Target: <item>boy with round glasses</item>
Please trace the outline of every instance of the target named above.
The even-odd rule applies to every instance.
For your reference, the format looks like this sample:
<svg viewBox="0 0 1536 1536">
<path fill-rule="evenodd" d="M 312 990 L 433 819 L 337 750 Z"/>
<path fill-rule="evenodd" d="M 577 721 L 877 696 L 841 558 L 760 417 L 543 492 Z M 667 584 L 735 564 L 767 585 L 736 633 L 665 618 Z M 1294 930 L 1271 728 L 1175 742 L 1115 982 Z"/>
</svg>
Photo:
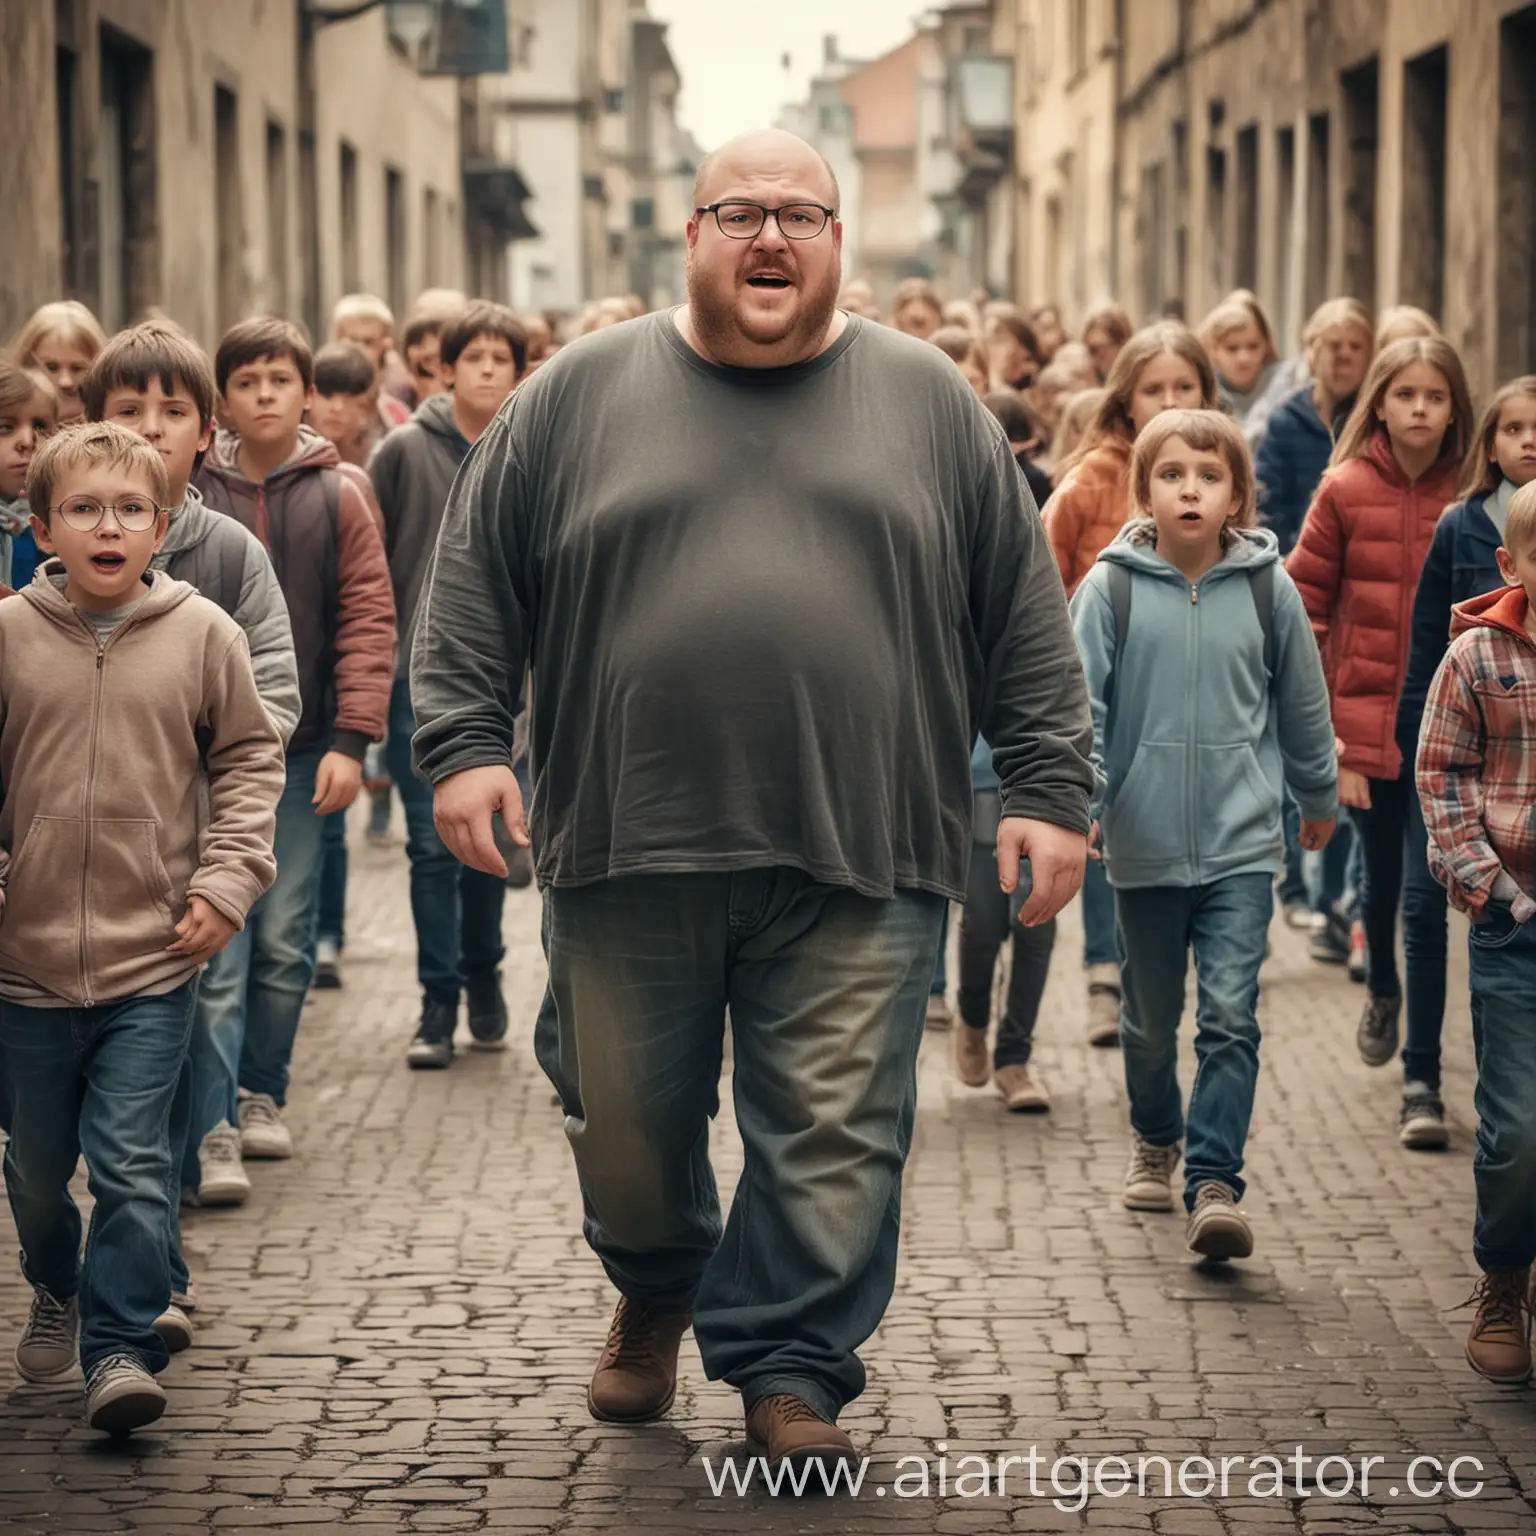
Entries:
<svg viewBox="0 0 1536 1536">
<path fill-rule="evenodd" d="M 14 1362 L 25 1380 L 52 1383 L 83 1366 L 91 1427 L 122 1434 L 159 1418 L 167 1398 L 154 1379 L 169 1357 L 155 1324 L 168 1305 L 172 1281 L 166 1237 L 174 1182 L 169 1123 L 203 965 L 229 942 L 274 876 L 274 812 L 283 784 L 282 742 L 258 692 L 241 626 L 189 586 L 149 568 L 168 527 L 168 475 L 161 453 L 127 430 L 99 422 L 56 435 L 38 454 L 27 479 L 33 532 L 46 561 L 25 593 L 0 605 L 0 831 L 0 1126 L 6 1133 L 5 1184 L 34 1301 Z M 68 1186 L 83 1151 L 96 1204 L 82 1265 L 80 1216 Z M 206 775 L 209 817 L 199 836 L 199 792 Z"/>
</svg>

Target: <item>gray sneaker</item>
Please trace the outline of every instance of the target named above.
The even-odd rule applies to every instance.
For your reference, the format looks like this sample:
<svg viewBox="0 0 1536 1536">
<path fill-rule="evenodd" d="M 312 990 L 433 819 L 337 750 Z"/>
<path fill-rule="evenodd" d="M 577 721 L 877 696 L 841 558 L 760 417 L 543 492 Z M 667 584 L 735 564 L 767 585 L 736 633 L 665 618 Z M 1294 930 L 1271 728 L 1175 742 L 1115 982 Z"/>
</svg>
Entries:
<svg viewBox="0 0 1536 1536">
<path fill-rule="evenodd" d="M 184 1310 L 173 1301 L 155 1321 L 153 1327 L 171 1354 L 183 1352 L 191 1346 L 194 1338 L 194 1326 Z"/>
<path fill-rule="evenodd" d="M 292 1133 L 283 1120 L 282 1110 L 271 1095 L 259 1092 L 240 1096 L 237 1109 L 240 1126 L 240 1145 L 243 1158 L 281 1160 L 293 1156 Z"/>
<path fill-rule="evenodd" d="M 32 1384 L 53 1382 L 69 1374 L 77 1364 L 79 1320 L 77 1300 L 59 1301 L 41 1287 L 37 1286 L 26 1326 L 13 1354 L 19 1375 Z"/>
<path fill-rule="evenodd" d="M 1368 1066 L 1379 1067 L 1389 1063 L 1397 1054 L 1399 1039 L 1399 1021 L 1402 1005 L 1401 993 L 1383 997 L 1370 996 L 1362 1013 L 1357 1032 L 1357 1048 L 1362 1059 Z"/>
<path fill-rule="evenodd" d="M 197 1206 L 214 1207 L 238 1206 L 244 1204 L 251 1192 L 250 1180 L 243 1166 L 241 1132 L 222 1120 L 204 1136 L 199 1146 L 200 1183 L 195 1194 Z"/>
<path fill-rule="evenodd" d="M 125 1435 L 156 1420 L 163 1414 L 167 1401 L 167 1394 L 137 1359 L 128 1354 L 118 1353 L 103 1357 L 91 1370 L 86 1382 L 86 1416 L 90 1427 L 114 1435 Z"/>
<path fill-rule="evenodd" d="M 1424 1083 L 1410 1082 L 1405 1084 L 1399 1127 L 1399 1138 L 1402 1145 L 1413 1150 L 1441 1150 L 1449 1145 L 1443 1102 L 1438 1092 Z"/>
<path fill-rule="evenodd" d="M 1190 1250 L 1205 1260 L 1226 1260 L 1251 1257 L 1254 1238 L 1247 1218 L 1238 1207 L 1234 1191 L 1223 1182 L 1213 1180 L 1200 1183 L 1197 1188 L 1194 1207 L 1189 1216 L 1186 1231 L 1186 1241 Z"/>
<path fill-rule="evenodd" d="M 1180 1159 L 1181 1149 L 1178 1143 L 1167 1146 L 1154 1146 L 1133 1132 L 1132 1145 L 1122 1191 L 1123 1203 L 1127 1209 L 1158 1212 L 1171 1211 L 1173 1207 L 1172 1175 Z"/>
</svg>

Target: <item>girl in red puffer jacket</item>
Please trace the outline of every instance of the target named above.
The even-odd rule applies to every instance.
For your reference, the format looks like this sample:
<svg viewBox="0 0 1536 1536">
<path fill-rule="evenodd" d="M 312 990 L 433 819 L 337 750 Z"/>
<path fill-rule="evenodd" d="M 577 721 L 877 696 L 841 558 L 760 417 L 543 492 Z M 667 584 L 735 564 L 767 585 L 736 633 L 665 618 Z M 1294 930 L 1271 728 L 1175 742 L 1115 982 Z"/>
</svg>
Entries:
<svg viewBox="0 0 1536 1536">
<path fill-rule="evenodd" d="M 1441 337 L 1418 337 L 1393 343 L 1378 354 L 1338 442 L 1286 567 L 1305 603 L 1324 660 L 1340 754 L 1339 798 L 1350 810 L 1365 856 L 1364 908 L 1370 993 L 1356 1042 L 1369 1065 L 1383 1065 L 1396 1055 L 1402 996 L 1394 954 L 1414 764 L 1402 760 L 1395 738 L 1396 709 L 1408 659 L 1414 594 L 1437 521 L 1457 490 L 1458 474 L 1475 426 L 1462 364 L 1453 348 Z M 1415 956 L 1411 945 L 1407 952 L 1410 1013 L 1415 1010 Z"/>
</svg>

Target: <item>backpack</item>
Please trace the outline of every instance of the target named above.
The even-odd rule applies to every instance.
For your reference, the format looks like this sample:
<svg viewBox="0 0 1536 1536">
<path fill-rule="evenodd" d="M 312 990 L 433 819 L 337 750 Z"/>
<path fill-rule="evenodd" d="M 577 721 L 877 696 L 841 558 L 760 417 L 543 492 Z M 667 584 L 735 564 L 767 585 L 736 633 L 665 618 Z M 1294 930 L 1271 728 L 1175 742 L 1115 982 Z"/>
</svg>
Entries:
<svg viewBox="0 0 1536 1536">
<path fill-rule="evenodd" d="M 1106 561 L 1108 594 L 1114 620 L 1114 643 L 1106 712 L 1106 742 L 1111 734 L 1114 718 L 1115 683 L 1130 616 L 1133 586 L 1129 569 L 1116 561 Z M 1267 679 L 1272 680 L 1274 672 L 1274 589 L 1275 563 L 1269 562 L 1250 573 L 1248 580 L 1263 638 L 1263 660 Z"/>
</svg>

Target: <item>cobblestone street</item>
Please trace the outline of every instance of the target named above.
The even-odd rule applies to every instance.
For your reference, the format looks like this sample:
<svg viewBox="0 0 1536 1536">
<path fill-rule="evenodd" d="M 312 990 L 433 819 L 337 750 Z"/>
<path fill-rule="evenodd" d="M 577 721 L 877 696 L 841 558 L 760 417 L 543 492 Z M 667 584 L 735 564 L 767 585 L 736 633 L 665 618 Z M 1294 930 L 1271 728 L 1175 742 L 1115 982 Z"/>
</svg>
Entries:
<svg viewBox="0 0 1536 1536">
<path fill-rule="evenodd" d="M 558 1114 L 529 1043 L 542 983 L 536 892 L 509 895 L 507 992 L 521 1029 L 505 1056 L 461 1054 L 448 1074 L 409 1074 L 402 1060 L 418 1002 L 402 849 L 357 847 L 346 989 L 310 1003 L 295 1065 L 293 1162 L 251 1166 L 256 1192 L 245 1210 L 187 1213 L 187 1245 L 200 1296 L 198 1342 L 168 1370 L 169 1414 L 128 1446 L 115 1449 L 80 1424 L 78 1387 L 25 1387 L 8 1356 L 28 1299 L 8 1251 L 0 1286 L 6 1388 L 0 1396 L 0 1529 L 7 1533 L 200 1530 L 385 1531 L 1017 1532 L 1075 1530 L 1190 1536 L 1236 1532 L 1536 1531 L 1536 1394 L 1487 1386 L 1462 1360 L 1470 1270 L 1472 1106 L 1461 928 L 1455 930 L 1447 1094 L 1454 1140 L 1448 1156 L 1409 1155 L 1395 1143 L 1398 1068 L 1372 1073 L 1356 1059 L 1352 1028 L 1362 992 L 1305 959 L 1303 939 L 1276 922 L 1261 1017 L 1268 1033 L 1249 1163 L 1257 1256 L 1224 1272 L 1192 1268 L 1177 1217 L 1132 1216 L 1117 1203 L 1126 1136 L 1119 1056 L 1085 1047 L 1075 916 L 1064 924 L 1036 1056 L 1056 1099 L 1049 1118 L 1005 1117 L 993 1093 L 960 1089 L 949 1071 L 945 1034 L 926 1037 L 897 1296 L 866 1352 L 871 1387 L 843 1421 L 875 1460 L 858 1502 L 712 1498 L 701 1461 L 742 1449 L 739 1400 L 705 1378 L 687 1340 L 678 1401 L 667 1423 L 629 1432 L 592 1423 L 584 1385 L 608 1327 L 613 1297 L 580 1236 L 578 1195 Z M 1094 1498 L 1085 1514 L 1058 1511 L 1046 1497 L 897 1497 L 895 1458 L 940 1456 L 1025 1454 L 1138 1457 L 1291 1455 L 1299 1443 L 1309 1455 L 1380 1456 L 1369 1498 Z M 1414 1455 L 1479 1458 L 1483 1492 L 1472 1500 L 1410 1498 L 1403 1478 Z M 728 1106 L 715 1137 L 723 1186 L 735 1179 L 736 1155 Z"/>
</svg>

